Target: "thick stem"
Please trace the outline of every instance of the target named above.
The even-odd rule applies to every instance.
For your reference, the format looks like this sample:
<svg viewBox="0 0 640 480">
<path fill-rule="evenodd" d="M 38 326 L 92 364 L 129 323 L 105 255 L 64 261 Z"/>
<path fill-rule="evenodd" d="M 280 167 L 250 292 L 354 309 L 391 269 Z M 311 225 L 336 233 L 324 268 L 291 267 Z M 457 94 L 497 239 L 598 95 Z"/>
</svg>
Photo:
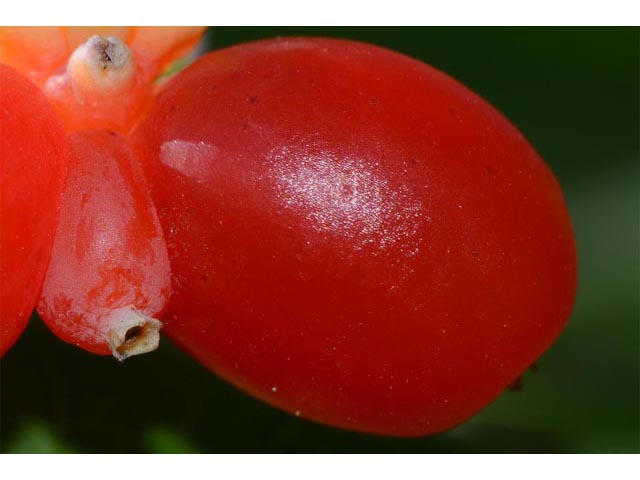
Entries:
<svg viewBox="0 0 640 480">
<path fill-rule="evenodd" d="M 87 100 L 103 97 L 110 97 L 113 101 L 114 95 L 127 93 L 134 83 L 136 78 L 136 70 L 134 58 L 126 44 L 116 37 L 105 38 L 98 36 L 93 36 L 77 48 L 71 56 L 67 66 L 67 74 L 76 95 Z"/>
<path fill-rule="evenodd" d="M 162 324 L 159 320 L 149 317 L 136 310 L 133 306 L 118 309 L 111 313 L 109 320 L 109 329 L 108 336 L 110 349 L 114 357 L 119 361 L 123 361 L 129 357 L 153 351 L 158 348 L 160 338 L 159 334 Z"/>
</svg>

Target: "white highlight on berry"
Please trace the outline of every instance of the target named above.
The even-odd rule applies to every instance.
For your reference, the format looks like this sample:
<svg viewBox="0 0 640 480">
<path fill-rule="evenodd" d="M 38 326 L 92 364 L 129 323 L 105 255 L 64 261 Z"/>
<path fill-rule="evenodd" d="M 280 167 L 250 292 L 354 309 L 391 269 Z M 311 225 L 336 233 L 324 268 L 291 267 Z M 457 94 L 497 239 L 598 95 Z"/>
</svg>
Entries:
<svg viewBox="0 0 640 480">
<path fill-rule="evenodd" d="M 179 172 L 197 183 L 205 183 L 217 174 L 219 167 L 219 148 L 202 141 L 195 142 L 180 140 L 173 140 L 163 143 L 160 149 L 160 159 L 161 163 Z"/>
</svg>

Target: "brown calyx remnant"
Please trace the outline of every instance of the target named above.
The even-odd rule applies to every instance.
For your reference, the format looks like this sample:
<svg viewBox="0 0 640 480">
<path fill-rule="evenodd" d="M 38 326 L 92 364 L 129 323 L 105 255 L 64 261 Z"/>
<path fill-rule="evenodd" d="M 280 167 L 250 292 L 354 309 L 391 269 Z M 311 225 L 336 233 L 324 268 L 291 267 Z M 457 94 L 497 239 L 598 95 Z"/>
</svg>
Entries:
<svg viewBox="0 0 640 480">
<path fill-rule="evenodd" d="M 131 306 L 115 310 L 109 317 L 108 322 L 108 340 L 109 346 L 114 357 L 119 361 L 123 361 L 127 358 L 152 351 L 158 348 L 160 336 L 159 334 L 162 324 L 159 320 L 146 316 Z"/>
</svg>

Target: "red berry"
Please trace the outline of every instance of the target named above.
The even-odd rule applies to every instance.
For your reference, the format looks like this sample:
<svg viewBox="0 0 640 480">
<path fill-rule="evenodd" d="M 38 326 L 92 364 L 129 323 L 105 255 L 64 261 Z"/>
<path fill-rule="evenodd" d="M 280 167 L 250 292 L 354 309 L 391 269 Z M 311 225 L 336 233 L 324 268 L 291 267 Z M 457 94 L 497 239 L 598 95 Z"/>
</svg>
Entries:
<svg viewBox="0 0 640 480">
<path fill-rule="evenodd" d="M 49 260 L 66 173 L 66 138 L 60 120 L 37 87 L 13 69 L 0 64 L 0 161 L 1 165 L 0 244 L 0 357 L 10 348 L 25 327 L 35 305 Z"/>
<path fill-rule="evenodd" d="M 569 216 L 557 180 L 521 134 L 495 109 L 454 80 L 423 63 L 375 46 L 328 39 L 282 39 L 239 46 L 207 55 L 167 84 L 148 120 L 134 133 L 167 239 L 175 289 L 165 318 L 167 334 L 205 365 L 244 390 L 284 410 L 328 424 L 366 432 L 407 436 L 439 432 L 462 422 L 488 404 L 551 345 L 565 325 L 572 308 L 576 286 L 576 254 Z"/>
<path fill-rule="evenodd" d="M 122 136 L 105 132 L 76 133 L 70 137 L 72 163 L 67 187 L 64 195 L 59 225 L 38 309 L 45 322 L 62 339 L 96 354 L 112 354 L 119 359 L 156 349 L 160 324 L 155 318 L 162 313 L 170 293 L 169 261 L 160 225 L 138 160 Z"/>
</svg>

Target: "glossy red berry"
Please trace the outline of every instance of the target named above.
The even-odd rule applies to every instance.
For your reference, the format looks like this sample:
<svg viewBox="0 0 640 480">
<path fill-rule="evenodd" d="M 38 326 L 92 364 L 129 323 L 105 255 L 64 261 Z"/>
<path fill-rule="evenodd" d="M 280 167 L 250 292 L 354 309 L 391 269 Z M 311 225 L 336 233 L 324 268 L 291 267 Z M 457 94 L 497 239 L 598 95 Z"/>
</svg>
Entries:
<svg viewBox="0 0 640 480">
<path fill-rule="evenodd" d="M 407 436 L 439 432 L 464 421 L 489 403 L 552 344 L 564 327 L 572 309 L 576 285 L 576 254 L 569 216 L 557 180 L 521 134 L 495 109 L 450 77 L 416 60 L 371 45 L 328 39 L 282 39 L 238 46 L 208 54 L 174 79 L 160 95 L 148 121 L 134 135 L 167 239 L 175 289 L 165 318 L 167 334 L 202 363 L 242 389 L 289 412 L 335 426 L 373 433 Z"/>
<path fill-rule="evenodd" d="M 96 354 L 112 354 L 119 359 L 154 349 L 158 346 L 160 323 L 156 318 L 163 312 L 170 293 L 170 273 L 167 252 L 158 218 L 150 196 L 139 161 L 122 136 L 108 132 L 88 132 L 75 134 L 70 137 L 72 163 L 53 250 L 38 306 L 38 310 L 46 324 L 62 339 Z"/>
<path fill-rule="evenodd" d="M 4 354 L 16 340 L 26 325 L 35 305 L 49 260 L 58 216 L 58 212 L 66 174 L 66 138 L 60 120 L 38 88 L 32 83 L 13 69 L 0 64 L 0 162 L 1 166 L 0 185 L 1 192 L 0 221 L 0 357 Z"/>
</svg>

